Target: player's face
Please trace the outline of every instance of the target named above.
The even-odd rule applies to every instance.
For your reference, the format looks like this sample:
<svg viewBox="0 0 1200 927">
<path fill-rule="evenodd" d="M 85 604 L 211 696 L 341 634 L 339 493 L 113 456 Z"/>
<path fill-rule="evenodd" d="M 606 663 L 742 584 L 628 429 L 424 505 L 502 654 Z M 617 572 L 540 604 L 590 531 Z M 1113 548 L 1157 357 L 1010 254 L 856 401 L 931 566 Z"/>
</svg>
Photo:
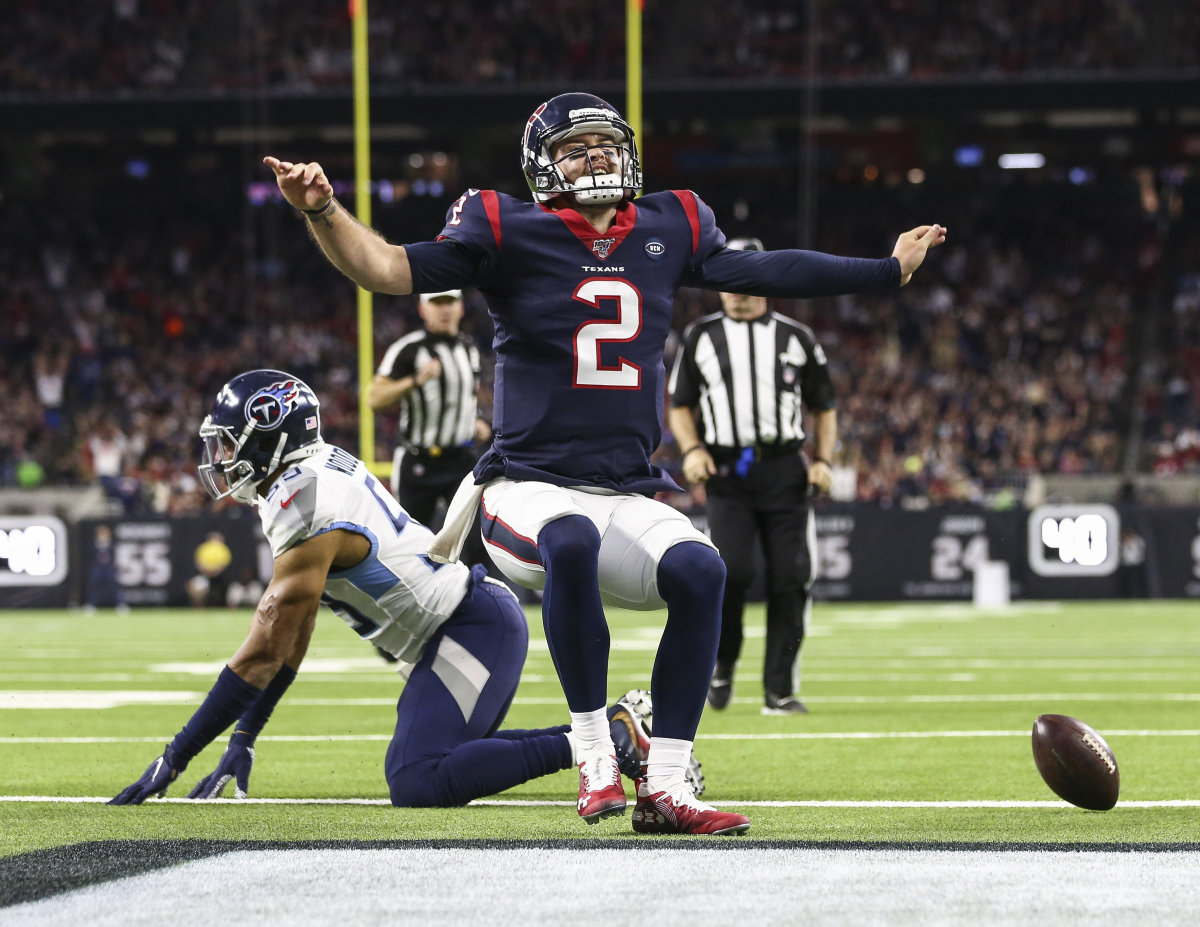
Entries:
<svg viewBox="0 0 1200 927">
<path fill-rule="evenodd" d="M 464 311 L 464 305 L 461 299 L 449 297 L 439 297 L 432 300 L 422 301 L 419 306 L 419 312 L 425 327 L 430 333 L 454 335 L 458 333 L 459 327 Z"/>
<path fill-rule="evenodd" d="M 720 296 L 723 308 L 726 313 L 730 318 L 741 321 L 746 321 L 756 319 L 764 315 L 767 310 L 767 301 L 765 297 L 721 292 Z"/>
<path fill-rule="evenodd" d="M 622 174 L 622 149 L 613 136 L 602 133 L 592 133 L 574 137 L 558 143 L 551 152 L 552 159 L 556 161 L 566 181 L 572 183 L 586 174 Z"/>
</svg>

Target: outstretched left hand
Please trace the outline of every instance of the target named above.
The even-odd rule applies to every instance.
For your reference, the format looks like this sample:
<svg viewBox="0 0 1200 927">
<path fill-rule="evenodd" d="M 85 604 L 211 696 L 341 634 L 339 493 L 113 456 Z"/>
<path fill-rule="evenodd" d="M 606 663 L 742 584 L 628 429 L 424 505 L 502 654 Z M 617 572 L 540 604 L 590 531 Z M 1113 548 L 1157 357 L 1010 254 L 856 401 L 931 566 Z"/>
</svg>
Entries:
<svg viewBox="0 0 1200 927">
<path fill-rule="evenodd" d="M 179 758 L 169 744 L 157 759 L 151 763 L 139 780 L 127 787 L 106 804 L 115 805 L 141 804 L 148 798 L 154 796 L 163 797 L 172 782 L 186 769 L 187 761 Z"/>
</svg>

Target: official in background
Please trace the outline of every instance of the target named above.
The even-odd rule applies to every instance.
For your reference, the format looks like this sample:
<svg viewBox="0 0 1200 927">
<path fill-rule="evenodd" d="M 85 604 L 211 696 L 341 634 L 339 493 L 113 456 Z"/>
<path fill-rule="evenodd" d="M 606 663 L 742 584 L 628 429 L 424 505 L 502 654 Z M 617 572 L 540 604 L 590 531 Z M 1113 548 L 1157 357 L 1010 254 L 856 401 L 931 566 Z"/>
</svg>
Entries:
<svg viewBox="0 0 1200 927">
<path fill-rule="evenodd" d="M 810 494 L 829 489 L 832 477 L 830 462 L 837 435 L 835 396 L 824 353 L 810 328 L 767 309 L 766 297 L 720 293 L 724 312 L 702 317 L 686 328 L 669 383 L 673 406 L 667 418 L 681 451 L 684 477 L 692 484 L 706 484 L 709 533 L 727 566 L 720 641 L 707 703 L 723 710 L 732 698 L 734 671 L 743 643 L 743 614 L 747 592 L 753 580 L 755 540 L 760 538 L 766 561 L 767 621 L 763 714 L 807 713 L 807 707 L 797 697 L 799 655 L 811 608 L 809 591 L 815 572 L 815 526 L 810 505 Z M 802 407 L 813 413 L 813 443 L 807 463 L 801 453 L 807 436 L 802 423 Z M 727 245 L 735 250 L 763 251 L 758 239 L 733 239 Z"/>
<path fill-rule="evenodd" d="M 435 516 L 439 502 L 448 504 L 464 475 L 473 468 L 476 460 L 475 443 L 490 440 L 491 427 L 477 415 L 477 393 L 480 370 L 480 353 L 471 339 L 458 331 L 465 310 L 461 289 L 420 295 L 418 310 L 424 326 L 389 345 L 368 391 L 368 404 L 377 413 L 399 405 L 400 442 L 394 454 L 391 489 L 407 512 L 415 519 L 435 530 L 441 525 Z M 463 560 L 479 563 L 483 557 L 481 540 L 469 546 Z"/>
</svg>

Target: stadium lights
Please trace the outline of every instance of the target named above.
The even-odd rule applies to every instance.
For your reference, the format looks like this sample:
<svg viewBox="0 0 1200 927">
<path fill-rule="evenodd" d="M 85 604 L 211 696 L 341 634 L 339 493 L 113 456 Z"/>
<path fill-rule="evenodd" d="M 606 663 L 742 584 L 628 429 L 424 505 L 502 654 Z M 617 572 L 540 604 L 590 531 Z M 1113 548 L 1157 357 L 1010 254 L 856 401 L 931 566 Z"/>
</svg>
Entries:
<svg viewBox="0 0 1200 927">
<path fill-rule="evenodd" d="M 1043 167 L 1045 163 L 1045 156 L 1039 153 L 1008 153 L 1000 156 L 997 163 L 1001 169 L 1034 169 Z"/>
<path fill-rule="evenodd" d="M 974 167 L 982 164 L 984 157 L 984 148 L 980 145 L 964 145 L 955 149 L 954 156 L 955 164 L 961 167 Z"/>
</svg>

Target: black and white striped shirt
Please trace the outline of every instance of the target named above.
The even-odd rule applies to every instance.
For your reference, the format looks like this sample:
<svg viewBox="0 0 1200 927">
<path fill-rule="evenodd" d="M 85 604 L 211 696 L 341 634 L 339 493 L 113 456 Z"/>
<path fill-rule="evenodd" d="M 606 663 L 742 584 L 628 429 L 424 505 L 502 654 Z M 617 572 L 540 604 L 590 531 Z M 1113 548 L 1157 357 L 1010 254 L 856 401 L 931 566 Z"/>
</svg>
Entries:
<svg viewBox="0 0 1200 927">
<path fill-rule="evenodd" d="M 668 384 L 674 406 L 700 410 L 701 440 L 711 447 L 738 448 L 803 442 L 805 435 L 802 422 L 802 405 L 813 412 L 834 408 L 835 394 L 824 353 L 810 328 L 778 313 L 769 312 L 753 321 L 736 321 L 722 312 L 699 318 L 685 329 Z"/>
<path fill-rule="evenodd" d="M 471 443 L 475 437 L 476 389 L 480 372 L 480 355 L 477 347 L 467 335 L 461 333 L 456 336 L 436 334 L 421 329 L 398 339 L 387 350 L 377 370 L 379 375 L 396 380 L 415 375 L 418 370 L 435 357 L 441 361 L 441 375 L 413 388 L 401 400 L 399 419 L 402 444 L 411 451 L 436 447 L 447 448 Z"/>
</svg>

